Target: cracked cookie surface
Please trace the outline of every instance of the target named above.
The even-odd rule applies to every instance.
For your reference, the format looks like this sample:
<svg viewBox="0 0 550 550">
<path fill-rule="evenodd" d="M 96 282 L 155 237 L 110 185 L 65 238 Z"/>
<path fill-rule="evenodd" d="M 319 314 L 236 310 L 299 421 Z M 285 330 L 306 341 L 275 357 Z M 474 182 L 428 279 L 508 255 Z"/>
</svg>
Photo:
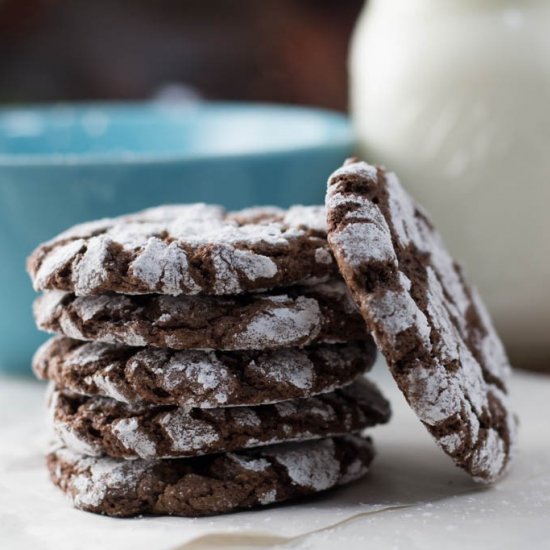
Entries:
<svg viewBox="0 0 550 550">
<path fill-rule="evenodd" d="M 34 309 L 37 324 L 43 330 L 81 340 L 91 340 L 135 346 L 150 346 L 175 349 L 257 350 L 301 347 L 323 342 L 343 342 L 369 339 L 363 320 L 352 301 L 343 282 L 335 281 L 309 286 L 292 288 L 267 293 L 232 296 L 172 296 L 158 295 L 128 296 L 117 294 L 78 297 L 62 291 L 49 291 L 36 299 Z"/>
<path fill-rule="evenodd" d="M 325 279 L 337 272 L 327 245 L 324 210 L 322 206 L 295 206 L 286 211 L 275 208 L 257 208 L 229 213 L 217 205 L 193 204 L 158 207 L 118 218 L 100 220 L 75 226 L 37 248 L 28 259 L 27 266 L 36 290 L 65 290 L 82 296 L 110 292 L 133 294 L 198 294 L 227 295 L 291 285 L 309 280 Z"/>
<path fill-rule="evenodd" d="M 194 517 L 225 513 L 284 501 L 320 492 L 358 479 L 366 473 L 374 455 L 372 441 L 354 435 L 306 442 L 274 445 L 245 451 L 178 460 L 125 460 L 106 457 L 86 457 L 62 447 L 48 454 L 47 463 L 52 481 L 69 497 L 76 508 L 115 517 L 127 517 L 139 515 L 172 515 Z"/>
<path fill-rule="evenodd" d="M 345 388 L 314 397 L 252 407 L 230 407 L 211 409 L 173 407 L 150 407 L 125 404 L 108 398 L 80 396 L 53 390 L 50 400 L 51 416 L 55 432 L 61 441 L 71 450 L 91 456 L 107 455 L 117 458 L 139 458 L 148 459 L 185 457 L 229 451 L 287 441 L 315 439 L 360 431 L 366 428 L 389 420 L 390 412 L 389 404 L 374 385 L 364 380 L 360 380 Z"/>
<path fill-rule="evenodd" d="M 393 375 L 406 399 L 442 449 L 462 468 L 478 481 L 493 482 L 507 471 L 515 447 L 516 419 L 511 411 L 506 384 L 510 367 L 504 348 L 475 289 L 467 284 L 460 268 L 450 256 L 425 213 L 405 192 L 394 174 L 358 161 L 349 161 L 329 178 L 326 200 L 329 244 L 344 278 L 380 350 L 384 354 Z"/>
<path fill-rule="evenodd" d="M 259 351 L 255 350 L 231 352 L 188 350 L 181 351 L 153 348 L 139 348 L 96 342 L 85 342 L 56 336 L 47 342 L 36 353 L 33 362 L 33 370 L 39 378 L 54 381 L 58 388 L 84 395 L 108 397 L 122 402 L 207 408 L 242 405 L 258 405 L 293 399 L 309 397 L 348 385 L 372 366 L 377 352 L 372 340 L 361 343 L 327 344 L 300 349 L 296 348 Z"/>
</svg>

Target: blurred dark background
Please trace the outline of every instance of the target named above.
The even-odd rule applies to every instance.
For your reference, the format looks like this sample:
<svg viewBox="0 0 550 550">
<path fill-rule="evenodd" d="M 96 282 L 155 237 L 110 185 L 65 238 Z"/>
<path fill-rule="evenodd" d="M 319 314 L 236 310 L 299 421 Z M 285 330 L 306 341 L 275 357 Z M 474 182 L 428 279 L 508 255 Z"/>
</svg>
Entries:
<svg viewBox="0 0 550 550">
<path fill-rule="evenodd" d="M 347 108 L 347 86 L 346 61 L 349 37 L 364 0 L 148 0 L 0 0 L 0 102 L 18 103 L 69 100 L 145 99 L 159 94 L 177 97 L 196 94 L 208 99 L 252 100 L 304 104 L 343 110 Z"/>
</svg>

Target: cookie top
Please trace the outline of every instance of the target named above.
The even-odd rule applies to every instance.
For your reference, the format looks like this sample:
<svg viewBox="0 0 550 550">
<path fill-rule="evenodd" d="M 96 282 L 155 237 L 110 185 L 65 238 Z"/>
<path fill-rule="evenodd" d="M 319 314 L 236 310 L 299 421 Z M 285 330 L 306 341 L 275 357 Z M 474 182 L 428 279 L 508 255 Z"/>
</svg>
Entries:
<svg viewBox="0 0 550 550">
<path fill-rule="evenodd" d="M 315 397 L 253 407 L 231 407 L 208 409 L 173 407 L 150 407 L 125 404 L 108 398 L 80 396 L 53 390 L 50 401 L 51 415 L 55 431 L 63 443 L 72 450 L 91 456 L 105 454 L 117 458 L 158 458 L 185 457 L 229 451 L 287 441 L 314 439 L 360 431 L 367 427 L 388 421 L 390 413 L 389 404 L 372 384 L 362 379 L 345 388 Z"/>
<path fill-rule="evenodd" d="M 395 175 L 362 162 L 350 161 L 330 176 L 326 200 L 329 243 L 344 278 L 397 383 L 411 406 L 445 452 L 462 468 L 478 481 L 493 482 L 507 471 L 515 443 L 516 421 L 511 411 L 506 386 L 510 368 L 504 349 L 491 323 L 489 316 L 476 291 L 466 283 L 460 268 L 450 256 L 425 213 L 402 188 Z"/>
<path fill-rule="evenodd" d="M 126 517 L 140 515 L 171 515 L 193 517 L 225 513 L 284 501 L 323 491 L 356 480 L 365 474 L 374 454 L 371 441 L 354 435 L 313 441 L 275 445 L 231 453 L 176 460 L 124 460 L 105 457 L 86 457 L 62 447 L 48 454 L 47 463 L 52 481 L 68 495 L 75 507 L 91 512 L 117 517 Z"/>
<path fill-rule="evenodd" d="M 372 340 L 362 343 L 322 345 L 300 349 L 295 348 L 278 350 L 228 352 L 189 350 L 184 351 L 150 348 L 139 348 L 95 342 L 84 342 L 57 336 L 45 343 L 36 353 L 33 362 L 33 369 L 39 378 L 55 381 L 56 387 L 84 395 L 109 397 L 125 403 L 210 408 L 227 406 L 258 405 L 306 397 L 328 392 L 349 384 L 372 366 L 376 355 L 376 349 Z"/>
<path fill-rule="evenodd" d="M 342 281 L 265 293 L 222 297 L 202 296 L 170 296 L 158 295 L 128 296 L 117 294 L 79 297 L 62 291 L 50 291 L 36 299 L 34 312 L 39 327 L 47 331 L 82 340 L 91 340 L 135 346 L 151 346 L 176 349 L 255 350 L 306 346 L 316 342 L 339 342 L 366 339 L 364 322 L 352 301 Z"/>
<path fill-rule="evenodd" d="M 290 285 L 310 279 L 319 280 L 335 273 L 335 265 L 327 246 L 324 208 L 320 206 L 294 206 L 287 211 L 275 208 L 258 208 L 229 213 L 219 206 L 193 204 L 157 207 L 131 215 L 77 225 L 38 247 L 28 259 L 28 269 L 36 290 L 55 289 L 69 291 L 81 296 L 110 292 L 133 294 L 155 293 L 173 295 L 203 293 L 217 295 L 233 294 Z"/>
</svg>

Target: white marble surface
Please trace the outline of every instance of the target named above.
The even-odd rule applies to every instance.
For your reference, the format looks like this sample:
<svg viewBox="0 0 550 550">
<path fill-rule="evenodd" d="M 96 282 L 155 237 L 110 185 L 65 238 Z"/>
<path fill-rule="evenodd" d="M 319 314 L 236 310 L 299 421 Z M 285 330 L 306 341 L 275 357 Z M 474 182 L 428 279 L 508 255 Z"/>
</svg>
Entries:
<svg viewBox="0 0 550 550">
<path fill-rule="evenodd" d="M 483 488 L 471 482 L 444 457 L 408 408 L 380 363 L 373 374 L 392 401 L 395 415 L 390 425 L 373 430 L 378 456 L 369 475 L 358 484 L 292 505 L 207 519 L 151 518 L 120 520 L 96 516 L 72 509 L 59 491 L 49 484 L 41 455 L 47 436 L 42 405 L 44 386 L 29 380 L 0 378 L 0 548 L 8 550 L 31 549 L 80 550 L 114 548 L 118 550 L 228 548 L 367 549 L 485 549 L 526 548 L 530 550 L 550 548 L 550 376 L 516 373 L 512 386 L 514 402 L 521 421 L 520 452 L 510 476 L 495 488 Z"/>
</svg>

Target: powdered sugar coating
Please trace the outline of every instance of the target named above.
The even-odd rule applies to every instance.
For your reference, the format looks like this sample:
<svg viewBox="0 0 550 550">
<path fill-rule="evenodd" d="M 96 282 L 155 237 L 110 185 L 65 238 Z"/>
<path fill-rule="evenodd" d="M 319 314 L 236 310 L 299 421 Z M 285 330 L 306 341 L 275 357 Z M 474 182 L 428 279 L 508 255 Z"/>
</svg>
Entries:
<svg viewBox="0 0 550 550">
<path fill-rule="evenodd" d="M 268 505 L 273 503 L 277 501 L 277 492 L 275 489 L 271 489 L 267 491 L 264 494 L 259 497 L 259 503 L 262 505 Z"/>
<path fill-rule="evenodd" d="M 39 327 L 49 332 L 60 333 L 75 339 L 139 346 L 151 346 L 178 349 L 256 350 L 306 346 L 318 342 L 368 339 L 363 329 L 364 324 L 342 282 L 336 281 L 303 287 L 296 287 L 284 291 L 240 296 L 169 296 L 163 295 L 129 296 L 117 294 L 84 296 L 79 297 L 58 291 L 49 291 L 36 299 L 34 313 Z"/>
<path fill-rule="evenodd" d="M 223 352 L 193 350 L 181 351 L 149 348 L 139 349 L 96 342 L 84 342 L 58 337 L 50 340 L 37 351 L 33 360 L 33 369 L 39 378 L 54 381 L 58 387 L 80 394 L 109 397 L 120 402 L 207 408 L 247 405 L 261 405 L 289 399 L 303 398 L 327 392 L 348 385 L 372 366 L 376 352 L 373 342 L 332 345 L 328 344 L 302 349 L 289 349 L 241 352 Z"/>
<path fill-rule="evenodd" d="M 516 422 L 511 411 L 506 391 L 506 382 L 510 368 L 502 345 L 476 292 L 467 285 L 459 268 L 450 256 L 425 214 L 402 188 L 395 175 L 353 160 L 335 172 L 329 180 L 326 202 L 328 221 L 328 240 L 341 271 L 364 317 L 407 400 L 446 453 L 477 480 L 491 482 L 503 475 L 508 468 L 515 443 Z"/>
<path fill-rule="evenodd" d="M 319 442 L 303 443 L 299 449 L 282 445 L 277 448 L 277 462 L 285 467 L 292 482 L 298 485 L 311 488 L 315 491 L 321 491 L 333 486 L 340 475 L 340 464 L 335 455 L 334 443 L 330 439 Z M 270 451 L 266 449 L 265 453 L 269 456 Z"/>
<path fill-rule="evenodd" d="M 203 420 L 192 418 L 186 409 L 178 409 L 162 414 L 159 423 L 171 443 L 171 449 L 176 455 L 180 452 L 187 454 L 202 450 L 218 440 L 219 436 L 215 428 Z"/>
<path fill-rule="evenodd" d="M 27 263 L 36 290 L 57 289 L 70 291 L 80 296 L 112 291 L 133 294 L 157 293 L 172 295 L 201 293 L 223 295 L 290 285 L 313 278 L 326 278 L 335 271 L 330 252 L 323 255 L 318 250 L 327 250 L 324 208 L 320 206 L 297 206 L 288 210 L 255 208 L 228 214 L 220 207 L 201 204 L 158 207 L 126 216 L 76 226 L 37 248 Z"/>
<path fill-rule="evenodd" d="M 48 465 L 53 482 L 67 494 L 78 509 L 115 516 L 131 516 L 141 514 L 166 514 L 186 516 L 201 516 L 274 503 L 310 494 L 356 480 L 365 474 L 373 457 L 373 450 L 371 442 L 355 435 L 302 443 L 286 444 L 193 459 L 163 460 L 124 460 L 105 457 L 88 457 L 60 447 L 48 456 Z M 209 501 L 208 493 L 213 495 Z"/>
<path fill-rule="evenodd" d="M 392 343 L 396 342 L 397 335 L 411 328 L 415 328 L 416 332 L 425 344 L 429 345 L 430 332 L 431 332 L 427 319 L 423 312 L 419 310 L 408 291 L 402 289 L 398 291 L 389 290 L 381 295 L 370 298 L 365 306 L 377 312 L 377 317 L 378 321 Z"/>
<path fill-rule="evenodd" d="M 90 456 L 99 456 L 102 454 L 99 447 L 89 442 L 84 438 L 78 435 L 78 433 L 67 423 L 60 422 L 55 424 L 55 432 L 60 439 L 70 448 L 75 452 Z"/>
<path fill-rule="evenodd" d="M 188 288 L 190 293 L 200 293 L 200 288 L 189 274 L 189 265 L 186 252 L 174 242 L 168 244 L 159 238 L 151 237 L 131 265 L 132 272 L 137 279 L 143 281 L 148 288 L 156 288 L 160 281 L 165 294 L 179 294 L 182 287 Z M 84 288 L 82 293 L 87 293 Z"/>
<path fill-rule="evenodd" d="M 86 252 L 82 255 L 82 259 L 73 268 L 73 277 L 74 289 L 76 293 L 84 293 L 90 288 L 96 288 L 100 287 L 107 281 L 108 273 L 103 267 L 108 260 L 110 253 L 110 248 L 113 242 L 110 238 L 103 238 L 95 236 L 90 238 L 86 246 Z M 48 273 L 43 273 L 44 278 L 48 279 Z M 68 261 L 63 269 L 67 269 Z M 78 254 L 82 254 L 79 250 Z"/>
<path fill-rule="evenodd" d="M 323 248 L 319 248 L 315 250 L 315 259 L 317 263 L 320 263 L 329 264 L 333 262 L 333 259 L 331 254 L 327 249 Z"/>
<path fill-rule="evenodd" d="M 285 347 L 294 344 L 297 338 L 315 340 L 322 329 L 322 315 L 319 305 L 316 300 L 300 296 L 295 301 L 292 310 L 283 303 L 282 307 L 273 307 L 268 311 L 260 312 L 251 319 L 244 330 L 235 337 L 239 340 L 239 345 L 245 349 L 253 349 L 261 342 L 263 346 L 268 347 L 276 346 Z"/>
<path fill-rule="evenodd" d="M 261 472 L 266 470 L 270 466 L 270 462 L 263 458 L 251 458 L 234 453 L 227 453 L 226 456 L 235 462 L 240 466 L 246 470 L 257 472 Z"/>
<path fill-rule="evenodd" d="M 146 471 L 147 465 L 138 461 L 118 461 L 107 457 L 95 458 L 84 456 L 68 449 L 62 448 L 55 452 L 60 460 L 78 467 L 78 471 L 70 481 L 70 493 L 77 508 L 97 507 L 101 504 L 110 490 L 122 489 L 131 490 L 136 488 L 139 478 Z"/>
<path fill-rule="evenodd" d="M 326 220 L 325 209 L 323 205 L 309 206 L 294 205 L 288 209 L 284 215 L 283 222 L 286 225 L 293 228 L 299 228 L 310 229 L 326 235 Z"/>
<path fill-rule="evenodd" d="M 381 261 L 387 261 L 396 262 L 391 240 L 387 231 L 373 223 L 364 224 L 359 221 L 347 225 L 332 238 L 333 245 L 338 248 L 348 264 L 356 268 L 373 259 Z M 364 245 L 369 242 L 368 246 Z"/>
<path fill-rule="evenodd" d="M 314 364 L 308 355 L 300 350 L 284 349 L 278 353 L 272 354 L 266 361 L 256 360 L 250 363 L 249 368 L 262 375 L 272 384 L 288 383 L 296 388 L 306 391 L 310 391 L 313 386 L 316 376 Z"/>
<path fill-rule="evenodd" d="M 374 386 L 361 380 L 343 389 L 316 397 L 254 407 L 245 406 L 208 409 L 188 409 L 181 407 L 163 407 L 159 408 L 125 404 L 101 397 L 84 397 L 55 391 L 53 395 L 51 415 L 54 428 L 62 442 L 70 449 L 87 454 L 89 448 L 116 458 L 143 459 L 199 456 L 205 454 L 231 451 L 286 441 L 306 440 L 358 432 L 370 426 L 388 421 L 390 414 L 389 405 Z"/>
<path fill-rule="evenodd" d="M 47 282 L 51 274 L 65 269 L 67 265 L 69 265 L 77 254 L 81 251 L 85 244 L 84 239 L 76 239 L 58 247 L 49 254 L 43 261 L 34 275 L 34 284 L 38 287 L 43 287 Z"/>
<path fill-rule="evenodd" d="M 126 418 L 116 421 L 113 425 L 113 432 L 127 449 L 134 452 L 138 457 L 146 459 L 155 457 L 156 453 L 156 444 L 140 427 L 136 418 Z"/>
<path fill-rule="evenodd" d="M 84 382 L 88 387 L 91 386 L 98 389 L 98 394 L 103 396 L 112 398 L 118 401 L 127 403 L 130 402 L 124 393 L 117 386 L 110 375 L 114 370 L 114 365 L 110 365 L 101 372 L 94 373 L 91 377 L 87 377 Z"/>
</svg>

